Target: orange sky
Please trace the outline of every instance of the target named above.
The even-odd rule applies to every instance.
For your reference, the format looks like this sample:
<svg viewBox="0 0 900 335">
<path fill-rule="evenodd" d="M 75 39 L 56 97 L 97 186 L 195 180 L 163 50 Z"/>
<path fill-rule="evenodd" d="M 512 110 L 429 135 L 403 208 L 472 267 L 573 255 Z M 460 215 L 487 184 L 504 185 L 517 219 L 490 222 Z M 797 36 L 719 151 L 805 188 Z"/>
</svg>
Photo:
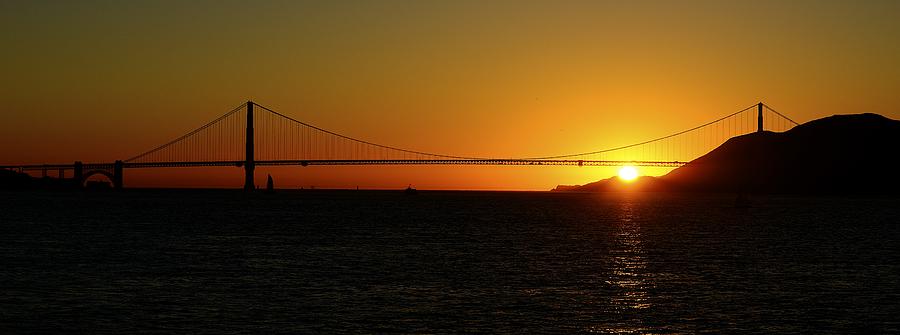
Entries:
<svg viewBox="0 0 900 335">
<path fill-rule="evenodd" d="M 873 112 L 900 119 L 900 4 L 896 2 L 767 1 L 746 3 L 716 1 L 560 2 L 497 1 L 253 2 L 28 2 L 0 2 L 0 61 L 5 79 L 0 82 L 0 164 L 115 160 L 129 157 L 187 132 L 250 99 L 326 129 L 383 144 L 424 151 L 477 156 L 535 156 L 596 150 L 631 143 L 682 130 L 763 101 L 800 122 L 837 113 Z M 490 189 L 549 189 L 558 184 L 581 184 L 616 174 L 613 168 L 561 167 L 387 167 L 324 167 L 257 169 L 260 182 L 271 172 L 279 186 L 399 188 L 411 183 L 421 188 Z M 126 186 L 241 186 L 241 169 L 223 168 L 210 170 L 126 171 Z M 661 174 L 667 170 L 641 169 L 644 174 Z"/>
</svg>

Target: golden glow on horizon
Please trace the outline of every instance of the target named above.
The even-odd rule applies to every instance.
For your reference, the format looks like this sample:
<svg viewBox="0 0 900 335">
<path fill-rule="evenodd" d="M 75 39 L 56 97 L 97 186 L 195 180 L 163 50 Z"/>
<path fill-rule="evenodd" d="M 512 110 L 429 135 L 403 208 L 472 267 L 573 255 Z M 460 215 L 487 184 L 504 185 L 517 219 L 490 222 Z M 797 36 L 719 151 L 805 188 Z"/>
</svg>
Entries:
<svg viewBox="0 0 900 335">
<path fill-rule="evenodd" d="M 624 166 L 618 170 L 618 177 L 624 181 L 629 182 L 633 181 L 634 180 L 639 176 L 639 172 L 638 171 L 635 167 L 631 166 Z"/>
</svg>

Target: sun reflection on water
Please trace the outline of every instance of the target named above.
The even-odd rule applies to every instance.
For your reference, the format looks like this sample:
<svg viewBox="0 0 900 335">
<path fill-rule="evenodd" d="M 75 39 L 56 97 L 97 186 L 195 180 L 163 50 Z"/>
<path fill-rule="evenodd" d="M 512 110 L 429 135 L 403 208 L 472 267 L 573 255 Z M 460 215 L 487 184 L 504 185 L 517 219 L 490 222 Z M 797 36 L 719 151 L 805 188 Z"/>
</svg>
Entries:
<svg viewBox="0 0 900 335">
<path fill-rule="evenodd" d="M 649 328 L 644 322 L 643 317 L 652 306 L 648 290 L 654 286 L 653 276 L 647 269 L 648 264 L 641 229 L 641 219 L 632 201 L 623 201 L 618 214 L 618 218 L 614 224 L 612 238 L 613 243 L 610 249 L 611 267 L 608 279 L 604 282 L 613 288 L 610 298 L 610 304 L 613 308 L 612 312 L 619 315 L 619 320 L 615 322 L 608 322 L 586 329 L 587 332 L 596 333 L 619 334 L 640 334 L 653 333 L 657 330 Z"/>
<path fill-rule="evenodd" d="M 613 247 L 610 251 L 612 258 L 613 268 L 608 283 L 618 288 L 612 298 L 613 305 L 623 309 L 645 309 L 651 307 L 647 289 L 653 286 L 652 278 L 647 271 L 647 261 L 643 247 L 640 223 L 632 203 L 625 201 L 620 211 L 620 218 L 617 223 Z"/>
</svg>

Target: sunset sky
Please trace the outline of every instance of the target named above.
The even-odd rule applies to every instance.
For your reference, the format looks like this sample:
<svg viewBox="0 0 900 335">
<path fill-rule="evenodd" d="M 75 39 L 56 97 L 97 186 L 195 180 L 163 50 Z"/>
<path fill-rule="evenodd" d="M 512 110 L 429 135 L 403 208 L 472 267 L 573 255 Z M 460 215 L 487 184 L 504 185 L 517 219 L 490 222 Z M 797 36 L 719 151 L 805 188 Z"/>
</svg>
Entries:
<svg viewBox="0 0 900 335">
<path fill-rule="evenodd" d="M 4 1 L 0 3 L 0 65 L 4 77 L 0 84 L 0 164 L 102 162 L 127 158 L 186 133 L 250 99 L 319 127 L 378 143 L 416 150 L 462 155 L 507 157 L 548 155 L 597 150 L 636 142 L 690 128 L 762 101 L 800 122 L 835 114 L 873 112 L 900 120 L 900 1 L 686 1 L 333 1 L 313 2 L 291 1 Z M 279 187 L 403 188 L 410 183 L 421 188 L 546 190 L 558 184 L 581 184 L 615 175 L 614 167 L 384 167 L 257 168 L 260 184 L 270 172 Z M 243 171 L 237 168 L 125 171 L 126 187 L 145 186 L 241 187 Z M 668 170 L 642 169 L 644 174 L 660 174 Z"/>
</svg>

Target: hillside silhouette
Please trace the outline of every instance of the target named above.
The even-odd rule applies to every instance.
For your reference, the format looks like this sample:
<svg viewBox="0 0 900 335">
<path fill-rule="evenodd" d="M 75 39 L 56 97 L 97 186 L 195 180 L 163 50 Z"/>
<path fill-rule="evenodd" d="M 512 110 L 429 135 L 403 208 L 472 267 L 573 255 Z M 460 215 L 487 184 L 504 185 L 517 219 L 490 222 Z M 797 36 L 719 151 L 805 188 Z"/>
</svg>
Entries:
<svg viewBox="0 0 900 335">
<path fill-rule="evenodd" d="M 31 187 L 33 183 L 33 178 L 27 174 L 5 169 L 0 169 L 0 190 L 6 190 L 25 189 Z"/>
<path fill-rule="evenodd" d="M 661 177 L 635 182 L 638 190 L 756 193 L 826 194 L 897 194 L 900 187 L 900 175 L 892 166 L 892 160 L 900 143 L 900 121 L 889 119 L 877 114 L 856 114 L 852 115 L 837 115 L 805 123 L 783 133 L 763 132 L 748 134 L 732 138 L 707 154 Z M 607 191 L 623 188 L 612 178 L 581 186 L 556 188 L 556 190 L 581 191 Z"/>
<path fill-rule="evenodd" d="M 583 185 L 559 185 L 552 191 L 587 192 L 605 192 L 628 191 L 667 191 L 672 189 L 665 181 L 660 178 L 647 176 L 642 176 L 632 181 L 628 182 L 622 180 L 618 177 L 612 177 L 598 181 Z"/>
</svg>

